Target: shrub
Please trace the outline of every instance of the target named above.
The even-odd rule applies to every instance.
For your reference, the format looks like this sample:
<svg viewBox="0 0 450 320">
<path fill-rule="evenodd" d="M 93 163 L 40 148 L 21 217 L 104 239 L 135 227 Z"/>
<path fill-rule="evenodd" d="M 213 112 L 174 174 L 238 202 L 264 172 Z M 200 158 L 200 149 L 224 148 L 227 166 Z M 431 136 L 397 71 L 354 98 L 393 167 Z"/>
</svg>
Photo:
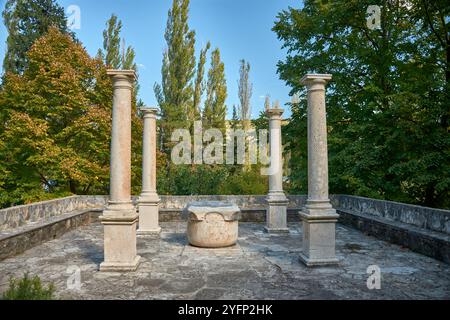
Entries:
<svg viewBox="0 0 450 320">
<path fill-rule="evenodd" d="M 32 277 L 34 278 L 29 277 L 27 272 L 22 279 L 18 279 L 12 278 L 9 281 L 9 287 L 7 291 L 3 294 L 3 300 L 54 300 L 54 292 L 55 290 L 53 284 L 51 284 L 46 287 L 42 286 L 41 279 L 37 276 Z"/>
</svg>

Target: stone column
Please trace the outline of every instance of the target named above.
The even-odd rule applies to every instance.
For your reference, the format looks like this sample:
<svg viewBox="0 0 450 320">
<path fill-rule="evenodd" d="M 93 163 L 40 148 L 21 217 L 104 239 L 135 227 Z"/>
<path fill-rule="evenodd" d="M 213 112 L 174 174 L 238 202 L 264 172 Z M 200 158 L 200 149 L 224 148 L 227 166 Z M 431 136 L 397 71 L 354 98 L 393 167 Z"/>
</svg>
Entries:
<svg viewBox="0 0 450 320">
<path fill-rule="evenodd" d="M 287 210 L 288 200 L 283 190 L 283 167 L 282 144 L 281 129 L 282 115 L 285 110 L 278 108 L 274 108 L 266 110 L 266 114 L 269 119 L 270 141 L 270 153 L 271 165 L 269 171 L 269 193 L 266 199 L 268 203 L 268 207 L 266 215 L 266 224 L 265 231 L 269 233 L 289 233 L 289 230 L 287 226 Z"/>
<path fill-rule="evenodd" d="M 137 269 L 140 258 L 137 254 L 136 241 L 136 228 L 138 220 L 138 216 L 131 200 L 131 111 L 132 91 L 136 76 L 134 70 L 108 70 L 107 74 L 112 78 L 113 88 L 112 133 L 110 163 L 110 199 L 108 205 L 101 218 L 101 222 L 104 226 L 104 261 L 100 266 L 100 271 L 110 272 L 115 271 L 133 271 Z"/>
<path fill-rule="evenodd" d="M 315 266 L 335 264 L 338 263 L 335 252 L 335 227 L 338 217 L 329 200 L 328 171 L 327 123 L 326 120 L 325 87 L 327 82 L 331 80 L 332 76 L 327 74 L 307 74 L 302 79 L 302 84 L 307 86 L 308 94 L 308 198 L 306 206 L 300 214 L 303 222 L 303 252 L 299 258 L 308 266 Z"/>
<path fill-rule="evenodd" d="M 142 168 L 143 172 L 142 183 L 142 192 L 138 201 L 139 211 L 139 226 L 138 235 L 156 235 L 160 233 L 161 229 L 159 226 L 159 207 L 160 199 L 157 193 L 156 186 L 156 145 L 157 141 L 156 124 L 156 116 L 159 109 L 153 108 L 142 108 L 144 122 L 143 137 L 143 151 Z"/>
</svg>

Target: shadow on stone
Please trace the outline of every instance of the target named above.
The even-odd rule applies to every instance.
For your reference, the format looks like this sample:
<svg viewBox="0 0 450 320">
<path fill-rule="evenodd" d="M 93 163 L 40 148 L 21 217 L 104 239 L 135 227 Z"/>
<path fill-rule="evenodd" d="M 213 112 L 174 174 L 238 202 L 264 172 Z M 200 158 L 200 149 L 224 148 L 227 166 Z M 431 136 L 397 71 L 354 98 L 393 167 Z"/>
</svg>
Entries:
<svg viewBox="0 0 450 320">
<path fill-rule="evenodd" d="M 184 246 L 188 244 L 188 242 L 187 238 L 185 234 L 180 234 L 173 233 L 169 234 L 166 234 L 163 236 L 161 240 L 170 244 L 180 245 Z"/>
<path fill-rule="evenodd" d="M 104 257 L 103 246 L 94 244 L 95 243 L 88 243 L 83 245 L 83 247 L 82 254 L 84 258 L 90 261 L 95 264 L 99 265 L 104 261 Z"/>
</svg>

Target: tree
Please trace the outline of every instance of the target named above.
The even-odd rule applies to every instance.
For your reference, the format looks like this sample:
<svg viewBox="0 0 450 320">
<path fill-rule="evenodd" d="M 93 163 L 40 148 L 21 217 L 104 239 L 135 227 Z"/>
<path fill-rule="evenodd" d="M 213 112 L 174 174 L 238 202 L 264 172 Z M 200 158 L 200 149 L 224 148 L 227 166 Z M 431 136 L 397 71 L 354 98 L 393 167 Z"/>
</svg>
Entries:
<svg viewBox="0 0 450 320">
<path fill-rule="evenodd" d="M 122 65 L 121 44 L 121 40 L 120 35 L 122 27 L 122 23 L 117 16 L 113 14 L 106 24 L 107 28 L 103 32 L 103 41 L 104 59 L 105 63 L 109 68 L 116 69 L 120 69 Z"/>
<path fill-rule="evenodd" d="M 272 108 L 271 107 L 270 95 L 266 95 L 265 99 L 264 108 L 265 106 L 265 111 L 267 111 Z"/>
<path fill-rule="evenodd" d="M 162 80 L 161 84 L 155 84 L 154 89 L 157 100 L 161 109 L 161 126 L 160 131 L 163 143 L 162 148 L 167 152 L 171 145 L 171 135 L 174 129 L 186 129 L 190 127 L 188 115 L 194 106 L 193 99 L 193 79 L 195 72 L 195 32 L 189 29 L 188 21 L 189 9 L 189 0 L 174 0 L 171 10 L 169 10 L 165 36 L 167 47 L 163 57 L 162 76 Z"/>
<path fill-rule="evenodd" d="M 330 174 L 330 185 L 332 192 L 353 194 L 440 207 L 449 207 L 450 171 L 450 140 L 448 132 L 448 64 L 448 39 L 449 21 L 445 19 L 449 8 L 446 1 L 435 1 L 411 0 L 408 5 L 398 1 L 377 1 L 381 9 L 380 28 L 368 28 L 366 12 L 369 5 L 374 5 L 373 1 L 320 1 L 306 0 L 302 9 L 290 8 L 281 12 L 273 29 L 288 51 L 286 59 L 278 64 L 279 76 L 292 87 L 292 93 L 306 93 L 300 85 L 300 78 L 307 72 L 333 73 L 333 81 L 328 87 L 327 96 L 329 132 Z M 306 144 L 306 104 L 304 100 L 293 108 L 292 122 L 287 126 L 285 138 L 290 146 L 292 153 L 294 192 L 304 192 L 306 171 L 305 160 Z"/>
<path fill-rule="evenodd" d="M 252 94 L 253 86 L 249 78 L 250 68 L 250 64 L 244 60 L 240 60 L 240 68 L 239 72 L 240 76 L 238 83 L 238 92 L 240 103 L 240 114 L 243 130 L 248 133 L 251 128 L 251 98 Z M 249 171 L 251 168 L 250 159 L 246 156 L 244 170 Z M 246 137 L 247 144 L 250 142 L 250 138 Z"/>
<path fill-rule="evenodd" d="M 423 29 L 428 29 L 427 31 L 432 33 L 435 42 L 439 48 L 439 52 L 445 52 L 445 58 L 442 59 L 442 67 L 445 71 L 446 87 L 443 93 L 444 94 L 443 101 L 450 101 L 450 6 L 447 1 L 443 0 L 430 1 L 422 0 L 416 0 L 410 4 L 412 4 L 412 8 L 415 8 L 415 12 L 416 20 L 421 20 Z M 447 112 L 445 112 L 446 105 L 444 105 L 444 112 L 442 112 L 440 120 L 441 126 L 445 129 L 449 128 L 450 108 L 447 108 Z"/>
<path fill-rule="evenodd" d="M 240 123 L 240 120 L 238 112 L 238 107 L 235 105 L 233 105 L 232 117 L 231 124 L 232 129 L 237 129 L 241 127 L 239 121 Z"/>
<path fill-rule="evenodd" d="M 136 56 L 134 48 L 130 46 L 127 47 L 125 40 L 121 38 L 121 33 L 123 25 L 121 20 L 119 20 L 117 16 L 113 14 L 106 24 L 106 28 L 103 32 L 103 51 L 100 49 L 98 55 L 102 57 L 107 67 L 112 69 L 137 70 L 137 66 L 135 62 L 135 56 Z"/>
<path fill-rule="evenodd" d="M 206 57 L 207 53 L 210 48 L 210 43 L 208 42 L 205 48 L 201 50 L 200 55 L 199 61 L 197 67 L 197 74 L 195 82 L 194 98 L 194 102 L 193 109 L 188 116 L 191 121 L 201 120 L 201 101 L 205 86 L 203 78 L 204 78 L 205 65 L 206 61 Z"/>
<path fill-rule="evenodd" d="M 220 129 L 223 132 L 225 132 L 226 126 L 225 120 L 227 109 L 225 103 L 227 96 L 227 87 L 224 70 L 224 64 L 221 60 L 220 51 L 217 47 L 212 53 L 211 58 L 211 65 L 208 72 L 207 93 L 203 115 L 203 125 L 205 129 L 212 128 Z"/>
<path fill-rule="evenodd" d="M 121 33 L 123 25 L 116 15 L 112 14 L 111 18 L 106 23 L 106 28 L 103 32 L 103 50 L 99 48 L 97 57 L 104 61 L 107 68 L 115 69 L 134 70 L 138 72 L 137 65 L 135 61 L 136 54 L 134 49 L 131 45 L 127 47 L 125 40 L 121 38 Z M 140 86 L 136 82 L 134 90 L 134 96 L 133 105 L 137 104 L 137 107 L 142 107 L 144 104 L 138 97 Z"/>
<path fill-rule="evenodd" d="M 123 40 L 123 45 L 122 47 L 124 51 L 123 50 L 122 56 L 122 60 L 121 65 L 122 63 L 122 69 L 127 70 L 133 70 L 137 71 L 137 65 L 135 61 L 136 54 L 134 48 L 130 46 L 128 46 L 125 51 L 126 43 L 125 45 L 125 40 Z"/>
<path fill-rule="evenodd" d="M 3 68 L 5 73 L 9 72 L 21 75 L 28 64 L 27 53 L 36 40 L 47 33 L 49 27 L 55 27 L 74 38 L 74 34 L 68 30 L 66 16 L 63 8 L 57 4 L 55 0 L 7 0 L 3 14 L 4 22 L 8 33 L 7 44 L 7 49 L 3 64 Z"/>
<path fill-rule="evenodd" d="M 240 103 L 241 120 L 248 123 L 251 119 L 251 107 L 250 102 L 252 95 L 253 86 L 249 78 L 250 68 L 250 64 L 244 60 L 240 60 L 240 78 L 238 82 L 238 91 Z M 243 126 L 248 129 L 245 125 Z"/>
<path fill-rule="evenodd" d="M 21 204 L 67 194 L 107 194 L 109 175 L 109 148 L 112 95 L 111 84 L 102 61 L 90 58 L 85 49 L 68 35 L 60 32 L 57 28 L 51 27 L 46 35 L 38 39 L 27 54 L 28 63 L 22 75 L 7 73 L 3 88 L 0 92 L 0 116 L 2 120 L 0 130 L 0 162 L 5 165 L 6 175 L 3 179 L 3 189 L 7 190 L 0 198 L 0 205 Z"/>
</svg>

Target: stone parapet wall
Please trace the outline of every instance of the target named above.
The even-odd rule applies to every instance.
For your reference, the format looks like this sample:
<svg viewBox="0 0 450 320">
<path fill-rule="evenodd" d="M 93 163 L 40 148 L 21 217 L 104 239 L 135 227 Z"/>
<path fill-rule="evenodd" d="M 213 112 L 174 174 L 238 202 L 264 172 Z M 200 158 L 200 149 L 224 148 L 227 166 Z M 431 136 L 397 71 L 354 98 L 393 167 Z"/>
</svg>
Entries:
<svg viewBox="0 0 450 320">
<path fill-rule="evenodd" d="M 225 201 L 230 202 L 237 205 L 243 210 L 265 210 L 267 205 L 266 196 L 250 196 L 246 195 L 242 196 L 223 196 L 217 195 L 219 196 L 160 196 L 161 200 L 160 209 L 176 209 L 181 210 L 186 207 L 188 203 L 196 201 Z M 299 196 L 288 196 L 290 201 L 288 207 L 292 209 L 298 209 L 304 206 L 306 202 L 307 197 L 301 195 Z"/>
<path fill-rule="evenodd" d="M 0 210 L 0 232 L 16 229 L 30 223 L 36 223 L 73 211 L 92 208 L 98 209 L 104 207 L 107 201 L 107 196 L 73 196 L 69 197 L 25 205 L 18 206 Z"/>
<path fill-rule="evenodd" d="M 335 197 L 336 199 L 336 207 L 340 209 L 352 212 L 359 213 L 387 220 L 388 221 L 404 223 L 423 229 L 441 233 L 450 234 L 450 211 L 430 208 L 394 202 L 366 198 L 354 196 L 340 195 Z"/>
<path fill-rule="evenodd" d="M 392 221 L 409 224 L 427 230 L 443 233 L 450 234 L 450 211 L 423 207 L 399 203 L 345 195 L 335 195 L 330 197 L 334 207 L 340 209 L 360 213 Z M 108 202 L 108 196 L 73 196 L 69 197 L 9 208 L 0 210 L 0 232 L 20 227 L 29 223 L 35 223 L 72 211 L 92 208 L 101 210 Z M 204 201 L 211 200 L 231 202 L 239 206 L 242 210 L 247 212 L 248 220 L 254 216 L 258 222 L 263 222 L 265 209 L 267 205 L 266 196 L 161 196 L 160 208 L 162 212 L 171 212 L 170 217 L 175 220 L 177 214 L 189 203 L 195 201 Z M 288 196 L 289 202 L 288 207 L 291 220 L 301 208 L 305 205 L 307 197 L 303 195 Z M 138 198 L 133 197 L 134 202 Z"/>
</svg>

